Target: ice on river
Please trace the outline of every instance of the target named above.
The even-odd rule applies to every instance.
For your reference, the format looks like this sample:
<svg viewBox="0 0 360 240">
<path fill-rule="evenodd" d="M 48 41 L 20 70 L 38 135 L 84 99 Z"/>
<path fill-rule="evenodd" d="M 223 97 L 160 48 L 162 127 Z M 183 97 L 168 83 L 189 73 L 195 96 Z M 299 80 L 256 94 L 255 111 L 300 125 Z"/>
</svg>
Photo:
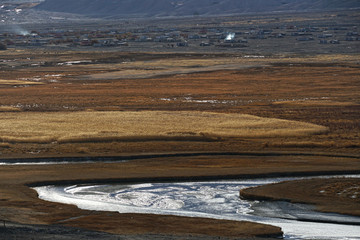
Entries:
<svg viewBox="0 0 360 240">
<path fill-rule="evenodd" d="M 243 220 L 269 224 L 281 227 L 285 234 L 285 239 L 360 239 L 360 226 L 352 225 L 321 223 L 302 221 L 298 221 L 298 216 L 294 214 L 286 218 L 279 218 L 287 215 L 285 206 L 282 213 L 277 215 L 270 211 L 265 214 L 258 214 L 262 211 L 266 211 L 266 207 L 258 202 L 239 199 L 239 189 L 282 181 L 287 179 L 260 179 L 256 180 L 222 181 L 214 182 L 194 182 L 172 183 L 153 183 L 126 185 L 121 184 L 111 185 L 91 185 L 55 186 L 44 186 L 35 188 L 41 199 L 69 204 L 74 204 L 83 209 L 103 211 L 116 211 L 122 213 L 134 213 L 167 214 L 194 217 L 202 217 L 242 221 Z M 315 213 L 311 211 L 311 207 L 300 207 L 310 216 Z M 360 218 L 354 218 L 354 220 L 360 223 Z"/>
</svg>

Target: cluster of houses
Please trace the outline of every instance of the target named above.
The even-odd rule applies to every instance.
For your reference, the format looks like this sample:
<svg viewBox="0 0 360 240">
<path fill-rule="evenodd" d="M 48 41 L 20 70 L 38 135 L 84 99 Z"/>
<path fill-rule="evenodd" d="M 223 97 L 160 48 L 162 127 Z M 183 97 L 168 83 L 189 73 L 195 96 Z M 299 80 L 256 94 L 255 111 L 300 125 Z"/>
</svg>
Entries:
<svg viewBox="0 0 360 240">
<path fill-rule="evenodd" d="M 92 46 L 96 47 L 124 45 L 124 43 L 115 37 L 107 37 L 107 35 L 90 36 L 88 33 L 84 33 L 73 31 L 67 31 L 57 30 L 59 31 L 40 32 L 36 31 L 32 31 L 26 34 L 12 33 L 6 33 L 0 34 L 0 42 L 4 42 L 8 46 L 41 46 L 56 45 L 79 46 Z"/>
<path fill-rule="evenodd" d="M 9 47 L 14 46 L 60 46 L 58 45 L 73 47 L 110 47 L 129 46 L 130 43 L 143 43 L 147 42 L 160 43 L 166 47 L 183 47 L 194 46 L 205 47 L 209 46 L 228 47 L 244 47 L 249 41 L 258 40 L 291 38 L 297 41 L 313 41 L 318 40 L 318 44 L 339 44 L 343 41 L 360 41 L 360 35 L 353 28 L 349 29 L 345 27 L 333 28 L 284 26 L 271 29 L 263 29 L 259 27 L 252 27 L 248 29 L 234 28 L 235 29 L 221 28 L 211 28 L 207 29 L 203 28 L 170 29 L 145 27 L 142 29 L 138 29 L 123 31 L 118 29 L 100 30 L 57 30 L 39 31 L 8 32 L 0 33 L 0 41 Z"/>
</svg>

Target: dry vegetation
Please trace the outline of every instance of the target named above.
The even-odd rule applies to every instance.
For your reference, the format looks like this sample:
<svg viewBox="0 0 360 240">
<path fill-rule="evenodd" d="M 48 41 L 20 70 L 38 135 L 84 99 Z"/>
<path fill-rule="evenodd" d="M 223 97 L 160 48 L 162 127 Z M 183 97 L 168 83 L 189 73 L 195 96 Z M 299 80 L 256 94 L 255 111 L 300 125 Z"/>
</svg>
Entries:
<svg viewBox="0 0 360 240">
<path fill-rule="evenodd" d="M 249 115 L 235 114 L 208 113 L 204 112 L 175 112 L 153 111 L 127 112 L 88 112 L 42 113 L 3 113 L 0 117 L 0 139 L 4 142 L 43 143 L 60 142 L 58 143 L 77 142 L 130 141 L 159 140 L 206 140 L 216 140 L 222 137 L 266 137 L 299 136 L 324 133 L 328 128 L 313 124 L 284 120 L 258 117 Z"/>
<path fill-rule="evenodd" d="M 358 41 L 343 41 L 339 44 L 317 44 L 319 32 L 313 32 L 314 41 L 300 42 L 294 37 L 259 39 L 249 39 L 248 47 L 223 49 L 216 47 L 164 48 L 161 43 L 157 49 L 153 43 L 131 42 L 129 47 L 113 49 L 79 47 L 80 51 L 49 48 L 14 49 L 10 47 L 0 53 L 0 158 L 8 162 L 22 158 L 31 161 L 73 157 L 83 157 L 84 163 L 48 165 L 0 165 L 0 220 L 29 224 L 51 224 L 72 226 L 127 235 L 152 234 L 162 237 L 176 235 L 185 239 L 187 235 L 227 237 L 273 235 L 282 234 L 279 228 L 258 224 L 182 217 L 85 211 L 74 206 L 42 201 L 29 186 L 40 184 L 71 184 L 95 182 L 128 182 L 198 180 L 276 176 L 358 173 L 360 169 L 360 76 Z M 291 201 L 317 204 L 319 210 L 359 215 L 359 179 L 310 180 L 284 183 L 243 191 L 251 198 L 284 199 Z M 195 27 L 193 19 L 183 19 L 175 28 L 207 29 L 220 27 L 230 29 L 242 26 L 258 28 L 262 26 L 272 28 L 285 24 L 289 26 L 328 26 L 329 30 L 335 25 L 346 26 L 347 31 L 356 31 L 358 13 L 354 11 L 343 17 L 329 13 L 287 14 L 276 20 L 276 15 L 260 16 L 226 17 L 222 20 L 197 18 Z M 173 20 L 166 19 L 144 24 L 164 26 L 166 30 Z M 63 29 L 79 30 L 86 25 L 67 26 Z M 126 26 L 129 30 L 136 24 L 136 29 L 144 27 L 130 21 Z M 92 163 L 85 162 L 95 158 L 100 161 Z M 127 159 L 123 162 L 106 162 L 115 160 Z M 164 51 L 155 53 L 145 51 Z"/>
<path fill-rule="evenodd" d="M 10 85 L 14 86 L 19 85 L 35 85 L 44 84 L 41 82 L 37 82 L 21 80 L 8 80 L 0 79 L 0 85 Z"/>
<path fill-rule="evenodd" d="M 2 111 L 47 112 L 61 116 L 65 112 L 75 111 L 82 112 L 115 111 L 186 111 L 248 114 L 261 117 L 291 120 L 325 126 L 330 130 L 314 135 L 282 134 L 282 137 L 269 137 L 271 133 L 265 138 L 252 136 L 248 138 L 229 139 L 217 142 L 192 141 L 207 139 L 199 133 L 210 133 L 208 129 L 202 128 L 196 131 L 180 130 L 184 132 L 193 132 L 191 136 L 182 136 L 182 141 L 177 144 L 172 141 L 165 144 L 149 141 L 157 138 L 150 138 L 139 144 L 121 141 L 113 128 L 100 133 L 103 141 L 107 137 L 107 143 L 102 143 L 94 137 L 94 131 L 86 130 L 86 134 L 92 136 L 87 142 L 56 145 L 16 143 L 5 149 L 0 149 L 3 157 L 19 154 L 31 156 L 35 153 L 47 155 L 76 154 L 93 154 L 97 155 L 144 151 L 155 152 L 184 151 L 232 151 L 236 149 L 242 151 L 313 151 L 359 153 L 360 131 L 360 98 L 357 93 L 360 89 L 360 71 L 357 64 L 357 55 L 326 55 L 305 57 L 285 56 L 258 58 L 245 58 L 239 55 L 215 55 L 191 54 L 109 53 L 106 59 L 99 53 L 77 53 L 63 52 L 56 58 L 54 53 L 48 52 L 40 57 L 34 53 L 21 51 L 3 58 L 25 59 L 14 62 L 10 61 L 6 64 L 18 64 L 14 68 L 4 69 L 1 73 L 4 79 L 41 79 L 42 85 L 21 86 L 1 85 L 0 90 Z M 215 68 L 219 66 L 231 66 L 231 70 L 214 71 L 154 77 L 152 70 L 176 72 L 171 66 L 180 67 L 185 71 L 197 71 L 211 63 L 210 59 L 215 62 L 207 68 Z M 147 71 L 152 77 L 144 79 L 132 78 L 119 79 L 119 71 Z M 59 137 L 46 136 L 41 140 L 35 131 L 38 125 L 30 124 L 14 128 L 17 132 L 26 127 L 33 127 L 32 134 L 38 142 L 48 142 Z M 93 60 L 93 63 L 55 66 L 59 62 L 82 60 Z M 109 74 L 106 80 L 83 80 L 99 73 Z M 48 66 L 30 67 L 38 61 L 47 62 Z M 14 135 L 6 134 L 16 142 Z M 30 56 L 31 62 L 25 57 Z"/>
<path fill-rule="evenodd" d="M 52 166 L 1 166 L 0 171 L 0 217 L 20 222 L 53 224 L 66 219 L 68 225 L 121 233 L 145 232 L 154 229 L 155 233 L 173 231 L 181 227 L 198 234 L 197 226 L 192 227 L 184 218 L 171 218 L 177 225 L 176 229 L 161 216 L 130 215 L 131 222 L 128 215 L 86 212 L 74 207 L 40 201 L 26 185 L 36 182 L 59 181 L 117 181 L 131 178 L 139 181 L 144 178 L 182 179 L 186 177 L 234 177 L 263 174 L 307 174 L 359 171 L 360 137 L 360 72 L 357 55 L 279 56 L 256 58 L 227 54 L 218 55 L 188 54 L 112 53 L 75 52 L 30 52 L 26 50 L 0 53 L 1 58 L 8 60 L 0 63 L 1 79 L 26 79 L 31 82 L 40 79 L 41 84 L 0 84 L 0 150 L 1 158 L 65 156 L 135 156 L 149 155 L 143 159 L 121 163 L 76 164 Z M 213 228 L 211 235 L 224 235 L 220 230 L 230 227 L 229 234 L 243 231 L 230 222 L 219 229 Z M 65 61 L 92 60 L 92 64 L 56 65 Z M 150 156 L 163 153 L 174 153 L 180 156 L 156 158 Z M 202 156 L 180 157 L 184 153 L 201 152 Z M 200 224 L 208 229 L 209 224 L 199 220 Z M 336 186 L 348 190 L 349 184 Z M 329 201 L 333 196 L 327 195 L 323 198 Z M 318 190 L 331 189 L 333 185 Z M 213 151 L 224 155 L 212 155 Z M 278 192 L 286 192 L 283 187 Z"/>
<path fill-rule="evenodd" d="M 19 112 L 20 110 L 21 109 L 11 106 L 0 106 L 0 112 Z"/>
</svg>

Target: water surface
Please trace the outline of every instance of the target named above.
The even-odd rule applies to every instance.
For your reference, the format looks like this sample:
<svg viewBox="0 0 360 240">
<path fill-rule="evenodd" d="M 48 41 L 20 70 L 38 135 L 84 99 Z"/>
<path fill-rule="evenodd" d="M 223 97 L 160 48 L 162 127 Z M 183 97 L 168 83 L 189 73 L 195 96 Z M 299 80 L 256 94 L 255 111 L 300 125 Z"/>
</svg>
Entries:
<svg viewBox="0 0 360 240">
<path fill-rule="evenodd" d="M 313 207 L 307 205 L 291 205 L 282 202 L 272 203 L 243 200 L 239 198 L 239 189 L 294 179 L 296 178 L 272 178 L 270 179 L 240 180 L 234 181 L 194 182 L 170 183 L 119 184 L 103 185 L 44 186 L 35 188 L 38 192 L 41 199 L 51 201 L 77 205 L 81 209 L 104 211 L 114 211 L 122 213 L 136 213 L 165 214 L 194 217 L 201 217 L 242 221 L 250 221 L 268 224 L 281 227 L 285 234 L 286 239 L 360 239 L 360 226 L 350 224 L 360 224 L 360 218 L 340 215 L 313 212 Z M 311 221 L 333 221 L 344 222 L 348 224 L 320 223 Z"/>
</svg>

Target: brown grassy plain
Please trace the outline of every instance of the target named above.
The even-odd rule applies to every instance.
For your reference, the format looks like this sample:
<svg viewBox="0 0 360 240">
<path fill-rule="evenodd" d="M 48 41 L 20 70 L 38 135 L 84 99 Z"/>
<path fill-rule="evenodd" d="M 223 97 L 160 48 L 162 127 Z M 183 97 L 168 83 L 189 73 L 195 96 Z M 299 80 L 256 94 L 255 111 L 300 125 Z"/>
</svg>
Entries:
<svg viewBox="0 0 360 240">
<path fill-rule="evenodd" d="M 24 65 L 2 70 L 3 79 L 17 78 L 40 79 L 45 84 L 33 86 L 21 85 L 0 85 L 1 104 L 2 109 L 16 109 L 27 112 L 102 111 L 201 111 L 225 113 L 248 114 L 264 117 L 292 120 L 316 124 L 329 128 L 328 133 L 298 137 L 237 139 L 236 150 L 287 150 L 344 152 L 359 153 L 359 108 L 359 69 L 356 63 L 356 56 L 346 56 L 332 55 L 303 57 L 271 57 L 263 59 L 253 59 L 243 58 L 239 55 L 228 55 L 227 57 L 234 60 L 233 65 L 239 65 L 238 70 L 214 71 L 197 73 L 198 68 L 183 66 L 185 70 L 193 73 L 148 78 L 144 79 L 134 78 L 98 80 L 84 80 L 84 76 L 121 69 L 111 66 L 127 59 L 132 61 L 125 67 L 137 69 L 149 69 L 147 63 L 152 65 L 151 56 L 155 62 L 165 64 L 162 58 L 166 58 L 166 66 L 174 65 L 179 66 L 178 60 L 187 58 L 201 63 L 203 56 L 194 54 L 133 54 L 109 53 L 105 61 L 102 54 L 78 53 L 65 53 L 57 58 L 49 53 L 42 58 L 31 52 L 20 52 L 12 58 L 30 57 L 33 61 L 24 60 Z M 21 144 L 0 150 L 3 157 L 10 156 L 16 153 L 25 156 L 33 156 L 28 152 L 38 152 L 45 155 L 57 155 L 67 153 L 80 154 L 84 151 L 77 152 L 76 148 L 94 149 L 93 153 L 89 151 L 84 154 L 112 154 L 127 152 L 138 152 L 139 148 L 114 141 L 113 145 L 92 145 L 88 143 L 70 145 L 41 145 Z M 195 142 L 178 144 L 174 149 L 173 144 L 167 145 L 148 142 L 140 144 L 145 152 L 170 151 L 205 151 L 209 149 L 217 151 L 232 151 L 234 147 L 233 140 L 220 144 Z M 52 66 L 59 62 L 94 58 L 94 63 L 65 66 Z M 49 65 L 37 67 L 30 66 L 42 60 L 47 61 Z M 224 55 L 210 55 L 206 57 L 224 59 Z M 110 65 L 106 69 L 102 65 Z M 219 63 L 215 60 L 214 65 Z M 11 54 L 6 57 L 11 58 Z"/>
<path fill-rule="evenodd" d="M 360 94 L 360 72 L 358 64 L 358 55 L 327 55 L 303 57 L 295 56 L 273 56 L 262 59 L 251 59 L 236 55 L 170 54 L 154 54 L 108 53 L 106 58 L 100 53 L 48 53 L 44 55 L 24 51 L 0 56 L 4 58 L 19 60 L 1 68 L 2 79 L 26 79 L 37 82 L 40 77 L 42 85 L 0 84 L 0 106 L 2 126 L 0 150 L 2 159 L 75 156 L 109 156 L 172 153 L 204 153 L 202 157 L 180 157 L 145 160 L 114 164 L 105 163 L 63 166 L 2 166 L 0 175 L 2 199 L 1 203 L 2 209 L 1 218 L 20 221 L 20 216 L 14 219 L 15 214 L 23 210 L 22 219 L 29 223 L 54 223 L 58 221 L 91 213 L 60 204 L 46 203 L 37 199 L 36 194 L 24 185 L 38 182 L 59 181 L 76 182 L 96 180 L 117 181 L 135 177 L 139 182 L 142 178 L 195 177 L 222 177 L 257 176 L 261 174 L 309 174 L 337 172 L 355 172 L 360 170 Z M 224 116 L 245 116 L 241 114 L 249 114 L 261 118 L 251 117 L 271 124 L 258 129 L 263 134 L 240 134 L 244 130 L 230 123 L 225 132 L 210 132 L 208 123 L 220 116 L 221 121 L 228 121 Z M 126 141 L 118 135 L 113 135 L 114 128 L 123 128 L 135 135 L 142 131 L 161 133 L 177 132 L 176 137 L 184 136 L 184 132 L 191 132 L 198 136 L 209 131 L 211 139 L 204 137 L 189 140 L 189 138 L 141 139 Z M 69 225 L 109 231 L 117 233 L 131 231 L 131 228 L 116 228 L 117 224 L 108 222 L 113 216 L 106 217 L 106 213 L 99 213 L 99 218 L 95 216 L 69 221 Z M 142 117 L 137 119 L 144 130 L 138 129 L 132 124 L 121 126 L 120 122 L 113 126 L 81 126 L 80 122 L 99 119 L 104 115 L 114 119 L 135 114 Z M 279 124 L 286 128 L 291 124 L 324 128 L 311 134 L 272 134 L 267 127 Z M 45 121 L 47 125 L 40 134 L 45 134 L 46 141 L 18 141 L 25 135 L 30 138 Z M 150 219 L 134 215 L 138 226 L 162 220 L 152 215 Z M 180 117 L 182 113 L 190 113 L 200 117 L 188 122 L 191 130 L 182 128 L 187 119 Z M 92 63 L 72 65 L 57 65 L 58 62 L 92 59 Z M 162 123 L 167 129 L 176 123 L 180 130 L 163 130 L 155 123 Z M 65 135 L 78 141 L 51 142 Z M 235 156 L 213 156 L 208 153 L 223 153 L 236 152 Z M 150 78 L 134 75 L 137 69 Z M 102 224 L 90 224 L 94 219 L 101 219 Z M 110 141 L 99 141 L 99 137 L 110 137 Z M 186 225 L 191 230 L 185 219 L 176 219 Z M 243 152 L 261 155 L 243 156 Z M 211 119 L 200 118 L 206 114 L 211 115 Z M 163 228 L 159 228 L 157 233 L 166 230 L 166 223 Z M 50 210 L 54 207 L 58 210 L 53 215 Z M 83 141 L 90 136 L 95 141 Z M 239 130 L 236 136 L 227 135 Z M 123 215 L 117 214 L 116 218 L 123 219 Z M 49 127 L 54 130 L 49 137 Z M 194 129 L 194 123 L 202 127 Z M 215 235 L 223 231 L 215 230 Z M 74 129 L 66 128 L 73 124 Z M 136 231 L 145 231 L 139 227 Z M 35 67 L 40 62 L 46 62 Z"/>
</svg>

